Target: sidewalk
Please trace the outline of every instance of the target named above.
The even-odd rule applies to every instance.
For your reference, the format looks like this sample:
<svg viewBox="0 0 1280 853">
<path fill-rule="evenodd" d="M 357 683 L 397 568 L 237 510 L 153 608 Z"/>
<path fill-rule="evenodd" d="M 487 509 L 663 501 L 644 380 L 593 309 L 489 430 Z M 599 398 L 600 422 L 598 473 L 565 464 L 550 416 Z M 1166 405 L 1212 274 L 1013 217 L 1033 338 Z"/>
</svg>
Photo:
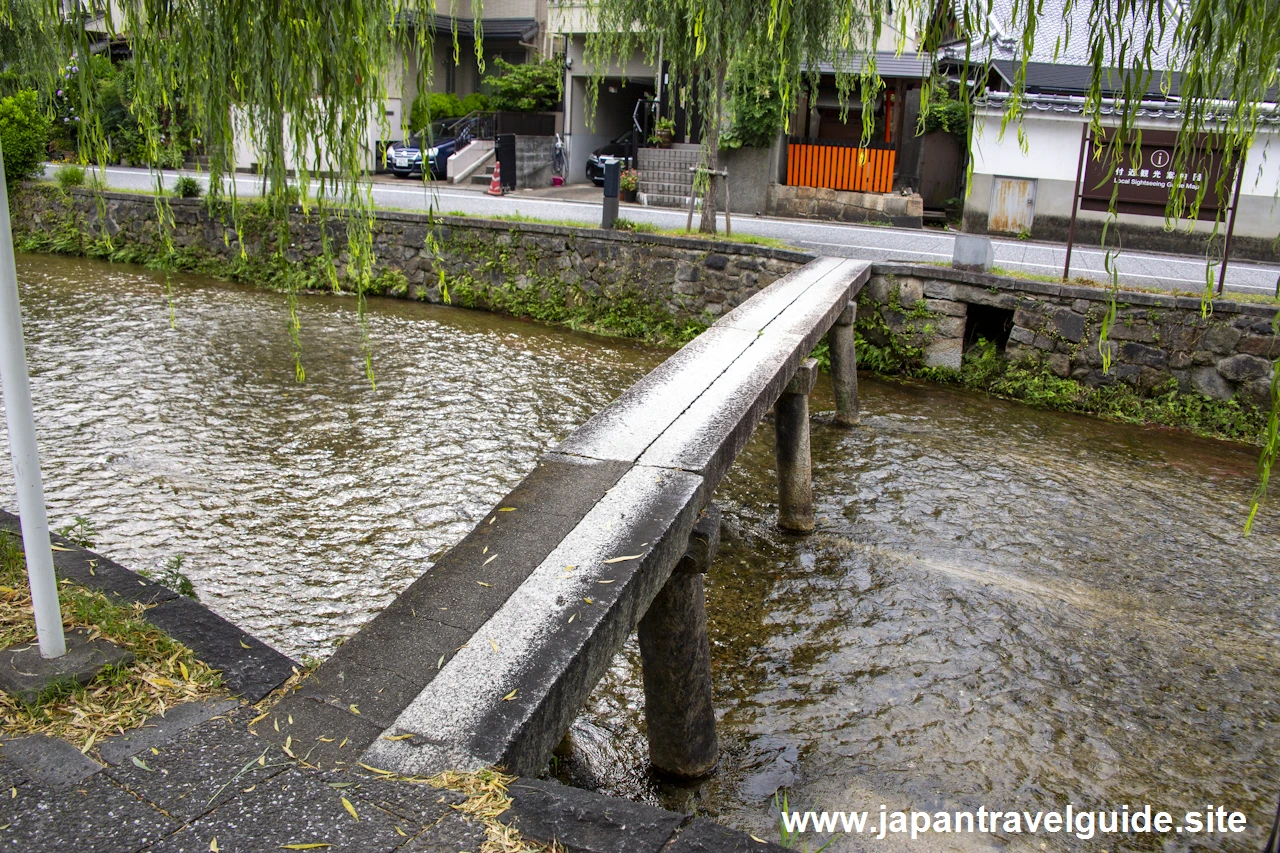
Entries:
<svg viewBox="0 0 1280 853">
<path fill-rule="evenodd" d="M 487 839 L 506 851 L 539 850 L 554 839 L 568 853 L 669 853 L 781 851 L 781 847 L 759 841 L 706 820 L 540 780 L 513 779 L 504 794 L 502 780 L 457 777 L 445 788 L 417 779 L 397 777 L 360 763 L 360 752 L 352 745 L 344 769 L 322 771 L 307 760 L 316 747 L 346 749 L 348 739 L 340 728 L 325 733 L 290 736 L 294 718 L 283 709 L 262 711 L 263 699 L 287 684 L 290 692 L 307 682 L 288 683 L 296 671 L 293 662 L 192 600 L 157 585 L 107 559 L 54 535 L 57 575 L 121 601 L 149 603 L 148 619 L 191 647 L 200 659 L 223 671 L 224 683 L 238 698 L 179 704 L 140 727 L 98 742 L 96 760 L 62 740 L 39 735 L 0 738 L 0 851 L 19 853 L 90 850 L 94 853 L 263 853 L 285 849 L 318 849 L 359 853 L 478 853 Z M 0 510 L 0 528 L 17 530 L 17 517 Z"/>
</svg>

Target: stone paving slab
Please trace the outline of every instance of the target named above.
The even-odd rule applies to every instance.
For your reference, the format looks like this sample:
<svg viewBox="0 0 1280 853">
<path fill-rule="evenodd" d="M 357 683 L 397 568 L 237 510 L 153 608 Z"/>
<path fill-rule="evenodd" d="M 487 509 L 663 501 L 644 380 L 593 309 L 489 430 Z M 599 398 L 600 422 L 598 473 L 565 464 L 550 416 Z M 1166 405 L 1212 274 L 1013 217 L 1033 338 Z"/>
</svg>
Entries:
<svg viewBox="0 0 1280 853">
<path fill-rule="evenodd" d="M 0 740 L 0 749 L 9 763 L 17 769 L 20 775 L 48 788 L 60 788 L 80 783 L 102 769 L 102 765 L 82 753 L 68 742 L 40 734 L 34 734 Z"/>
<path fill-rule="evenodd" d="M 4 741 L 0 741 L 0 796 L 13 787 L 24 784 L 31 780 L 29 775 L 23 766 L 7 757 Z"/>
<path fill-rule="evenodd" d="M 445 815 L 435 824 L 424 831 L 401 849 L 407 853 L 478 853 L 487 839 L 487 828 L 481 823 L 473 821 L 456 812 L 452 812 Z"/>
<path fill-rule="evenodd" d="M 323 850 L 333 853 L 388 853 L 409 840 L 396 831 L 394 821 L 389 815 L 372 807 L 358 809 L 354 818 L 342 804 L 343 794 L 322 781 L 318 774 L 294 769 L 254 785 L 231 802 L 218 807 L 150 849 L 156 853 L 208 853 L 215 838 L 220 853 L 241 853 L 245 851 L 277 851 L 296 844 L 324 844 Z"/>
<path fill-rule="evenodd" d="M 512 807 L 500 818 L 524 835 L 544 842 L 557 841 L 570 853 L 658 853 L 686 821 L 686 816 L 647 805 L 609 797 L 547 781 L 522 779 L 511 785 Z"/>
<path fill-rule="evenodd" d="M 54 790 L 32 783 L 18 787 L 15 796 L 0 797 L 0 850 L 16 853 L 56 853 L 91 850 L 95 853 L 132 853 L 143 849 L 177 829 L 178 824 L 163 813 L 134 796 L 103 774 L 97 774 L 72 787 Z"/>
<path fill-rule="evenodd" d="M 146 769 L 131 762 L 107 768 L 104 772 L 137 796 L 153 804 L 178 820 L 188 823 L 236 796 L 240 791 L 285 771 L 293 763 L 278 750 L 248 732 L 246 726 L 253 708 L 241 708 L 229 715 L 217 718 L 182 732 L 167 744 L 142 758 Z"/>
<path fill-rule="evenodd" d="M 431 826 L 453 811 L 453 807 L 466 801 L 465 795 L 455 791 L 437 788 L 427 783 L 382 777 L 360 771 L 356 772 L 326 773 L 324 777 L 327 784 L 349 786 L 336 789 L 351 799 L 369 804 L 401 819 L 404 828 L 414 827 L 419 829 Z"/>
<path fill-rule="evenodd" d="M 451 768 L 467 771 L 498 764 L 517 774 L 536 776 L 642 613 L 684 553 L 700 507 L 702 479 L 692 474 L 636 466 L 593 508 L 506 603 L 402 713 L 386 736 L 415 735 L 407 740 L 375 740 L 362 760 L 369 765 L 410 775 L 428 775 Z"/>
<path fill-rule="evenodd" d="M 187 701 L 164 712 L 150 717 L 139 727 L 103 740 L 98 744 L 98 754 L 107 764 L 119 764 L 134 756 L 167 743 L 180 733 L 220 715 L 226 714 L 241 706 L 237 700 Z"/>
</svg>

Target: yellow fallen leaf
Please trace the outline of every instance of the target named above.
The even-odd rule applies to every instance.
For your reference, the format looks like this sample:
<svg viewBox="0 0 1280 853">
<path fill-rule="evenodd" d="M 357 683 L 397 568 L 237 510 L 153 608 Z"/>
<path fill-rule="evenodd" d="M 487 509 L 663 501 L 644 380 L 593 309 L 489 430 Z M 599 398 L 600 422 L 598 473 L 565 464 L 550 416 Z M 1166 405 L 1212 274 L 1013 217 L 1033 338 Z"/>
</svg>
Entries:
<svg viewBox="0 0 1280 853">
<path fill-rule="evenodd" d="M 490 547 L 486 545 L 482 550 L 482 555 L 487 553 L 488 551 L 488 547 Z"/>
<path fill-rule="evenodd" d="M 498 557 L 498 554 L 494 554 L 487 559 L 481 566 L 486 566 Z"/>
<path fill-rule="evenodd" d="M 74 549 L 59 545 L 55 544 L 51 544 L 51 550 L 56 551 L 61 551 L 65 552 L 74 550 Z"/>
<path fill-rule="evenodd" d="M 82 753 L 87 755 L 94 742 L 95 742 L 96 736 L 95 734 L 90 734 L 90 735 L 84 746 L 80 750 Z"/>
<path fill-rule="evenodd" d="M 592 599 L 590 598 L 583 598 L 584 602 L 590 605 L 594 603 Z"/>
<path fill-rule="evenodd" d="M 211 841 L 209 845 L 209 849 L 210 853 L 219 853 L 219 849 L 216 837 L 214 837 Z"/>
<path fill-rule="evenodd" d="M 516 696 L 518 692 L 518 688 L 513 690 L 505 696 L 503 697 L 503 701 L 509 701 L 513 700 Z"/>
<path fill-rule="evenodd" d="M 480 581 L 476 582 L 483 587 L 491 587 L 492 585 L 488 583 L 484 582 L 478 582 Z"/>
<path fill-rule="evenodd" d="M 382 739 L 390 741 L 398 741 L 408 739 L 414 736 L 412 732 L 400 735 L 392 736 L 386 736 L 384 735 Z"/>
<path fill-rule="evenodd" d="M 273 727 L 276 732 L 280 731 L 278 723 L 278 718 L 273 718 Z"/>
<path fill-rule="evenodd" d="M 604 564 L 611 564 L 638 559 L 644 556 L 643 554 L 638 554 L 634 555 L 621 556 L 602 561 Z"/>
<path fill-rule="evenodd" d="M 349 739 L 350 738 L 344 737 L 338 748 L 341 749 L 348 743 Z"/>
<path fill-rule="evenodd" d="M 373 767 L 362 762 L 357 762 L 359 766 L 367 770 L 376 774 L 389 776 L 395 774 L 391 771 L 385 770 Z"/>
<path fill-rule="evenodd" d="M 317 739 L 318 740 L 325 743 L 330 743 L 334 742 L 335 738 L 330 738 L 323 736 L 318 736 Z"/>
<path fill-rule="evenodd" d="M 492 525 L 496 519 L 496 515 L 490 518 L 488 522 L 489 525 Z"/>
<path fill-rule="evenodd" d="M 577 565 L 567 565 L 563 568 L 565 572 L 570 572 L 577 568 Z"/>
<path fill-rule="evenodd" d="M 404 837 L 408 837 L 406 833 L 399 827 L 395 826 L 395 830 L 400 836 Z"/>
<path fill-rule="evenodd" d="M 356 704 L 351 704 L 349 707 L 350 712 L 357 715 L 361 714 Z"/>
<path fill-rule="evenodd" d="M 144 679 L 155 686 L 161 688 L 170 688 L 174 686 L 174 682 L 169 679 L 162 676 L 156 676 L 150 679 Z"/>
<path fill-rule="evenodd" d="M 489 638 L 489 641 L 494 651 L 497 652 L 499 651 L 499 647 L 497 643 L 493 638 Z"/>
<path fill-rule="evenodd" d="M 260 755 L 257 763 L 261 766 L 265 766 L 265 753 Z"/>
<path fill-rule="evenodd" d="M 252 719 L 248 724 L 248 726 L 251 727 L 267 717 L 269 712 L 265 712 Z"/>
<path fill-rule="evenodd" d="M 152 754 L 157 756 L 160 754 L 158 749 L 154 747 L 151 747 L 150 750 Z"/>
<path fill-rule="evenodd" d="M 617 581 L 614 579 L 607 580 L 600 580 L 596 583 L 603 584 L 611 584 Z"/>
<path fill-rule="evenodd" d="M 354 820 L 358 821 L 359 817 L 352 803 L 345 797 L 341 797 L 341 801 L 344 808 L 352 817 Z"/>
<path fill-rule="evenodd" d="M 291 736 L 287 736 L 284 748 L 287 752 L 291 747 Z"/>
<path fill-rule="evenodd" d="M 497 511 L 502 512 L 509 512 L 514 511 L 517 509 L 514 507 L 502 507 Z"/>
<path fill-rule="evenodd" d="M 445 659 L 445 655 L 443 653 L 438 660 L 437 669 L 440 670 L 442 666 Z"/>
<path fill-rule="evenodd" d="M 239 643 L 242 648 L 247 649 L 251 649 L 251 647 L 242 640 L 240 640 Z"/>
<path fill-rule="evenodd" d="M 179 664 L 179 669 L 182 675 L 183 681 L 189 681 L 190 679 L 189 672 L 185 664 L 180 661 Z"/>
<path fill-rule="evenodd" d="M 576 618 L 578 614 L 574 613 L 569 619 L 567 624 L 571 624 Z"/>
<path fill-rule="evenodd" d="M 287 718 L 287 721 L 289 725 L 293 725 L 294 721 L 291 714 L 289 714 Z"/>
<path fill-rule="evenodd" d="M 762 844 L 769 843 L 759 838 L 753 835 L 750 835 L 750 838 L 755 841 Z"/>
<path fill-rule="evenodd" d="M 17 794 L 17 790 L 15 785 L 14 787 L 11 787 L 11 799 L 12 799 L 16 798 Z"/>
<path fill-rule="evenodd" d="M 256 789 L 256 784 L 254 785 L 249 787 L 245 789 L 242 789 L 241 793 L 249 793 Z"/>
</svg>

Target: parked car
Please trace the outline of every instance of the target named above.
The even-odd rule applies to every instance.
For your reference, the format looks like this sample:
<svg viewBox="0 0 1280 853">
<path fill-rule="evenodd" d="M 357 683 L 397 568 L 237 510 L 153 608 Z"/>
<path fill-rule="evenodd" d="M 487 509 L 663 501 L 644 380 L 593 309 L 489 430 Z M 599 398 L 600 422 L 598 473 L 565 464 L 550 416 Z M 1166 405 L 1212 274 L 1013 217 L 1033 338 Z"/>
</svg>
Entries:
<svg viewBox="0 0 1280 853">
<path fill-rule="evenodd" d="M 589 155 L 586 165 L 586 177 L 597 185 L 604 185 L 604 167 L 606 162 L 616 160 L 621 162 L 623 170 L 633 167 L 629 155 L 632 132 L 628 131 L 607 144 L 596 149 Z"/>
<path fill-rule="evenodd" d="M 446 176 L 448 158 L 472 139 L 470 123 L 456 119 L 439 119 L 431 123 L 430 133 L 422 132 L 411 135 L 408 141 L 396 143 L 387 149 L 388 168 L 398 177 L 405 178 L 424 175 L 424 160 L 432 179 L 443 180 Z"/>
</svg>

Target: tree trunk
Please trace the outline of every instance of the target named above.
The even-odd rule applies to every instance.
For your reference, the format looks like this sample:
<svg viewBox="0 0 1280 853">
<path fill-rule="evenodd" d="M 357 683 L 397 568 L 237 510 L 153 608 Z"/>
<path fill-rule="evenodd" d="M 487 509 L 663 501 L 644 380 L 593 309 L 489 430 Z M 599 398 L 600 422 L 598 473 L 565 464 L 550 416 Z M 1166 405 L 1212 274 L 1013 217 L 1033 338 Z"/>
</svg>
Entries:
<svg viewBox="0 0 1280 853">
<path fill-rule="evenodd" d="M 718 170 L 718 155 L 723 113 L 725 67 L 706 69 L 707 78 L 704 82 L 704 90 L 707 94 L 706 102 L 707 116 L 704 123 L 703 145 L 707 168 L 713 172 Z M 708 174 L 702 198 L 702 213 L 699 232 L 713 234 L 717 233 L 716 213 L 717 209 L 717 177 Z"/>
</svg>

